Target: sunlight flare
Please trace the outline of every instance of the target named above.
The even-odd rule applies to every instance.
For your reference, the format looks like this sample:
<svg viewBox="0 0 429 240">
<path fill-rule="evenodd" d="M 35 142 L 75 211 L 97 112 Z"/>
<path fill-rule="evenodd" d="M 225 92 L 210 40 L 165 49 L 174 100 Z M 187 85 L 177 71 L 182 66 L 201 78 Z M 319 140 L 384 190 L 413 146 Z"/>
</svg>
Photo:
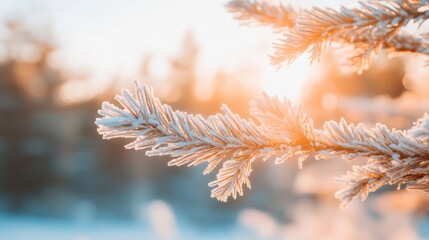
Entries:
<svg viewBox="0 0 429 240">
<path fill-rule="evenodd" d="M 276 95 L 279 96 L 284 96 L 294 101 L 298 101 L 301 100 L 302 94 L 302 88 L 306 81 L 310 75 L 310 63 L 307 56 L 302 56 L 293 63 L 280 69 L 274 67 L 268 63 L 263 66 L 261 70 L 261 78 L 263 89 L 267 93 L 272 96 Z"/>
</svg>

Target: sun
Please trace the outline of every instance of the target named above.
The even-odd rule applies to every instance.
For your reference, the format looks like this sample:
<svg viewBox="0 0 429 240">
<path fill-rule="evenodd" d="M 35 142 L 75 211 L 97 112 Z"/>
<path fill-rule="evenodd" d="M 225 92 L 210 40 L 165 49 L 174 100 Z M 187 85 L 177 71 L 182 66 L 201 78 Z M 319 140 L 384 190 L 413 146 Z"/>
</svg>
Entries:
<svg viewBox="0 0 429 240">
<path fill-rule="evenodd" d="M 274 66 L 267 64 L 262 67 L 261 71 L 261 75 L 262 85 L 265 92 L 272 96 L 276 95 L 279 96 L 284 96 L 294 101 L 300 101 L 302 96 L 302 91 L 303 86 L 310 75 L 310 62 L 306 56 L 301 56 L 292 63 L 292 64 L 284 66 L 278 69 Z"/>
</svg>

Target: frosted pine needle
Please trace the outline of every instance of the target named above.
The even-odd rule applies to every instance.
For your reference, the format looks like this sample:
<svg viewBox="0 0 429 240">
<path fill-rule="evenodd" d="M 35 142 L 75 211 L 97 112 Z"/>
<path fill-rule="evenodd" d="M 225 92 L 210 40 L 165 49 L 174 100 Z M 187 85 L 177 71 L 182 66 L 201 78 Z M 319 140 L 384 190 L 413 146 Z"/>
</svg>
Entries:
<svg viewBox="0 0 429 240">
<path fill-rule="evenodd" d="M 285 5 L 280 3 L 276 4 L 258 0 L 234 0 L 229 2 L 225 5 L 228 11 L 234 14 L 235 18 L 245 23 L 245 24 L 254 25 L 270 26 L 276 28 L 287 28 L 292 27 L 296 24 L 297 11 L 295 8 L 289 5 Z"/>
</svg>

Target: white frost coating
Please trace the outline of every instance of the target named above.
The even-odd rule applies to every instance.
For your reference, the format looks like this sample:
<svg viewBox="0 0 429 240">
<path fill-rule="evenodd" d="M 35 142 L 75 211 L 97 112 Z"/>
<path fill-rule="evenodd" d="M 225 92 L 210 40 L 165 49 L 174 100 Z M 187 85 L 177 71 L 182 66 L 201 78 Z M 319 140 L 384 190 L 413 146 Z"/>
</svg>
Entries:
<svg viewBox="0 0 429 240">
<path fill-rule="evenodd" d="M 423 118 L 419 119 L 415 125 L 409 132 L 413 137 L 420 139 L 428 144 L 429 144 L 429 115 L 427 114 L 425 114 Z"/>
<path fill-rule="evenodd" d="M 311 61 L 318 61 L 322 55 L 327 45 L 333 42 L 342 44 L 351 45 L 356 49 L 356 55 L 352 56 L 348 59 L 348 63 L 359 71 L 364 70 L 368 68 L 372 58 L 375 53 L 382 48 L 398 52 L 416 52 L 424 54 L 429 54 L 427 37 L 423 36 L 421 37 L 403 33 L 400 30 L 410 22 L 418 22 L 422 23 L 429 18 L 429 13 L 427 10 L 421 11 L 422 7 L 427 6 L 426 2 L 414 0 L 391 0 L 389 1 L 361 1 L 359 7 L 355 8 L 349 8 L 343 7 L 338 11 L 329 8 L 323 9 L 316 7 L 309 10 L 302 11 L 297 14 L 296 26 L 285 32 L 279 42 L 275 44 L 276 51 L 272 59 L 273 64 L 278 65 L 293 62 L 298 56 L 307 51 L 311 52 Z"/>
<path fill-rule="evenodd" d="M 108 103 L 103 103 L 102 108 L 99 113 L 103 117 L 97 119 L 98 131 L 106 139 L 122 137 L 136 139 L 125 147 L 138 150 L 143 149 L 151 149 L 145 153 L 149 156 L 168 155 L 175 158 L 169 162 L 170 166 L 174 165 L 178 166 L 185 165 L 192 166 L 205 162 L 210 163 L 204 172 L 206 174 L 213 170 L 222 160 L 229 163 L 228 168 L 223 167 L 218 175 L 218 179 L 209 185 L 215 187 L 212 192 L 212 196 L 224 201 L 230 196 L 236 197 L 243 194 L 242 183 L 250 187 L 250 183 L 247 179 L 251 171 L 251 163 L 254 159 L 262 157 L 266 159 L 283 154 L 282 147 L 283 142 L 271 140 L 271 135 L 263 128 L 256 126 L 253 122 L 241 119 L 238 115 L 232 113 L 226 106 L 222 106 L 222 110 L 226 113 L 211 116 L 206 120 L 199 115 L 195 116 L 179 111 L 173 111 L 168 105 L 161 105 L 158 99 L 154 97 L 152 89 L 137 82 L 135 95 L 126 90 L 122 91 L 122 95 L 116 97 L 124 109 L 120 109 Z M 272 151 L 265 151 L 268 147 Z"/>
<path fill-rule="evenodd" d="M 243 183 L 250 188 L 249 176 L 252 171 L 252 162 L 258 159 L 264 160 L 275 159 L 275 164 L 282 163 L 292 157 L 297 157 L 300 169 L 304 161 L 311 153 L 318 159 L 326 159 L 337 155 L 349 160 L 357 158 L 368 158 L 368 165 L 356 167 L 341 179 L 348 185 L 346 189 L 338 192 L 337 196 L 346 204 L 359 194 L 363 200 L 371 192 L 386 184 L 408 184 L 409 188 L 428 191 L 429 161 L 427 155 L 429 147 L 425 142 L 414 138 L 412 134 L 417 134 L 422 140 L 427 138 L 427 115 L 422 119 L 410 131 L 390 130 L 380 123 L 373 128 L 367 128 L 362 125 L 348 124 L 343 118 L 340 122 L 330 121 L 325 123 L 323 129 L 314 129 L 312 121 L 300 106 L 296 106 L 286 99 L 282 100 L 266 95 L 251 101 L 251 113 L 259 121 L 259 125 L 233 114 L 226 106 L 222 106 L 223 114 L 217 114 L 205 119 L 199 115 L 194 116 L 180 111 L 174 111 L 167 105 L 162 105 L 153 94 L 152 89 L 137 82 L 135 95 L 125 91 L 116 98 L 122 106 L 123 110 L 109 103 L 103 103 L 99 112 L 102 117 L 97 119 L 98 131 L 105 139 L 118 138 L 135 138 L 125 147 L 138 150 L 148 149 L 146 156 L 168 155 L 173 158 L 167 165 L 172 166 L 192 166 L 204 163 L 209 164 L 203 174 L 208 174 L 222 162 L 224 162 L 217 175 L 217 179 L 209 184 L 213 188 L 211 196 L 225 202 L 229 196 L 235 197 L 243 195 Z"/>
</svg>

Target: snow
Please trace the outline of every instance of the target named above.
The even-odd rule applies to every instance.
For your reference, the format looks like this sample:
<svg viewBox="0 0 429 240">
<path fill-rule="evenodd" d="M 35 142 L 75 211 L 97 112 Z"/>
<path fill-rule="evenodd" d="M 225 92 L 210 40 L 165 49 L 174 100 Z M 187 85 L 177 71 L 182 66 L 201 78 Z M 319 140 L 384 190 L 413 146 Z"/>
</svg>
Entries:
<svg viewBox="0 0 429 240">
<path fill-rule="evenodd" d="M 124 240 L 159 239 L 171 239 L 169 238 L 163 238 L 147 224 L 138 221 L 122 220 L 102 220 L 91 222 L 81 222 L 64 219 L 40 217 L 36 217 L 27 215 L 12 215 L 0 214 L 0 239 L 11 240 L 107 240 L 115 240 L 119 239 Z M 216 227 L 209 229 L 197 229 L 185 221 L 178 221 L 177 228 L 177 236 L 170 238 L 172 239 L 236 239 L 240 236 L 248 239 L 251 236 L 242 228 L 237 226 L 227 229 L 220 227 Z"/>
</svg>

